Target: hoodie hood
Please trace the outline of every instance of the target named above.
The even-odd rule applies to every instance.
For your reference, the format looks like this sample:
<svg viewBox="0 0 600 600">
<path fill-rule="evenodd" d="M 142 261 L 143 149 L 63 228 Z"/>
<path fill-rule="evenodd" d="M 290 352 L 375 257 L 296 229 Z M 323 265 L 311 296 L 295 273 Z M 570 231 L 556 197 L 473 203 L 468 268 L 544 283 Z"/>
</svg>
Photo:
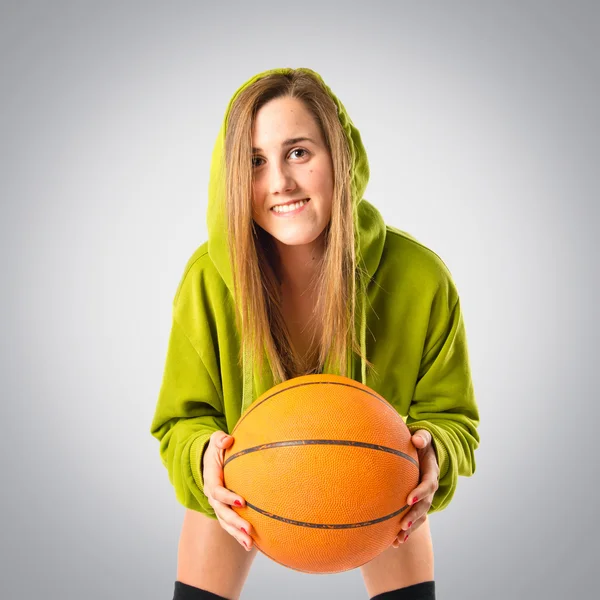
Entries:
<svg viewBox="0 0 600 600">
<path fill-rule="evenodd" d="M 357 262 L 372 278 L 379 265 L 385 241 L 386 228 L 382 217 L 378 210 L 363 198 L 370 174 L 366 152 L 358 130 L 352 122 L 344 106 L 316 72 L 306 68 L 296 69 L 310 73 L 320 81 L 337 106 L 338 116 L 348 141 L 351 153 L 351 181 L 355 229 L 359 234 L 355 237 Z M 233 296 L 233 280 L 227 240 L 227 220 L 225 189 L 225 140 L 230 110 L 237 97 L 248 86 L 267 75 L 293 73 L 293 68 L 281 68 L 265 71 L 254 76 L 239 87 L 230 100 L 213 150 L 210 171 L 207 217 L 208 235 L 208 253 L 218 272 Z M 246 351 L 243 356 L 243 385 L 242 414 L 254 400 L 275 384 L 268 367 L 262 375 L 254 373 L 252 356 Z M 359 313 L 359 336 L 362 353 L 366 352 L 366 298 L 360 291 L 357 306 Z M 353 354 L 349 348 L 348 357 L 347 376 L 354 379 Z M 366 385 L 366 364 L 361 359 L 361 382 Z M 326 363 L 324 371 L 329 372 Z"/>
</svg>

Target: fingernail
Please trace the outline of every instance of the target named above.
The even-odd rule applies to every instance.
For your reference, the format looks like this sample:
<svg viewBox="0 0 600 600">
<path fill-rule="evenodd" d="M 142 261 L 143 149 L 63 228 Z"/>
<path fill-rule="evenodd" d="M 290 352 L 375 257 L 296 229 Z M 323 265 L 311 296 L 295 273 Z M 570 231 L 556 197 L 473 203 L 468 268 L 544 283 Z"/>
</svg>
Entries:
<svg viewBox="0 0 600 600">
<path fill-rule="evenodd" d="M 415 496 L 412 501 L 413 506 L 418 500 L 417 496 L 416 498 Z"/>
<path fill-rule="evenodd" d="M 235 506 L 237 506 L 241 507 L 242 505 L 242 503 L 238 500 L 236 499 L 234 503 Z"/>
<path fill-rule="evenodd" d="M 406 542 L 409 536 L 407 534 L 404 539 L 404 542 Z"/>
<path fill-rule="evenodd" d="M 412 525 L 412 521 L 410 521 L 407 525 L 407 529 L 409 529 Z"/>
<path fill-rule="evenodd" d="M 241 527 L 241 531 L 243 531 L 247 536 L 248 534 L 248 533 L 245 528 Z"/>
</svg>

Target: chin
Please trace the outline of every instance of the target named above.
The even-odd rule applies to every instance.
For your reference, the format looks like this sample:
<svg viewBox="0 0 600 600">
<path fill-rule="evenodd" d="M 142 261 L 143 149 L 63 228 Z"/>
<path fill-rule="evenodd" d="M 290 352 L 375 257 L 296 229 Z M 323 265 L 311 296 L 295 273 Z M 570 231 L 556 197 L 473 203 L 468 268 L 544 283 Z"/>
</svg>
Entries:
<svg viewBox="0 0 600 600">
<path fill-rule="evenodd" d="M 307 234 L 302 232 L 295 232 L 288 235 L 282 235 L 280 231 L 266 231 L 279 243 L 289 246 L 298 246 L 307 245 L 312 243 L 319 238 L 323 231 L 316 234 L 314 233 Z"/>
</svg>

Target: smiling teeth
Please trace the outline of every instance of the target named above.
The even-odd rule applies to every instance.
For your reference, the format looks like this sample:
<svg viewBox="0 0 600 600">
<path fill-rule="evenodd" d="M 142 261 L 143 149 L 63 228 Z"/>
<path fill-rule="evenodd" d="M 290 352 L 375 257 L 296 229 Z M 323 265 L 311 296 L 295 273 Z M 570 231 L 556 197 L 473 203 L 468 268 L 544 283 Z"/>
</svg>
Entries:
<svg viewBox="0 0 600 600">
<path fill-rule="evenodd" d="M 281 206 L 277 206 L 272 208 L 273 211 L 279 213 L 284 213 L 289 212 L 295 210 L 299 208 L 308 202 L 308 200 L 303 200 L 296 203 L 289 205 Z"/>
</svg>

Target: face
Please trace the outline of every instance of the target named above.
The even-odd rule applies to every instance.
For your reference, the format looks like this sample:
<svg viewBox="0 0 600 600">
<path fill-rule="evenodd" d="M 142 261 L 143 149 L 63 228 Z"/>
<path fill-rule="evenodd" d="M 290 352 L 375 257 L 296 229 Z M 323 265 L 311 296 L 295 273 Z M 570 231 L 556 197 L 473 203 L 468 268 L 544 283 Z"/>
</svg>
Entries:
<svg viewBox="0 0 600 600">
<path fill-rule="evenodd" d="M 333 174 L 331 158 L 318 125 L 302 101 L 294 98 L 284 97 L 271 100 L 257 112 L 252 132 L 253 159 L 253 191 L 252 204 L 254 221 L 283 245 L 296 246 L 313 244 L 323 232 L 331 217 L 333 185 Z M 305 199 L 309 200 L 301 206 L 293 203 Z M 288 204 L 287 208 L 272 209 L 276 206 Z"/>
</svg>

